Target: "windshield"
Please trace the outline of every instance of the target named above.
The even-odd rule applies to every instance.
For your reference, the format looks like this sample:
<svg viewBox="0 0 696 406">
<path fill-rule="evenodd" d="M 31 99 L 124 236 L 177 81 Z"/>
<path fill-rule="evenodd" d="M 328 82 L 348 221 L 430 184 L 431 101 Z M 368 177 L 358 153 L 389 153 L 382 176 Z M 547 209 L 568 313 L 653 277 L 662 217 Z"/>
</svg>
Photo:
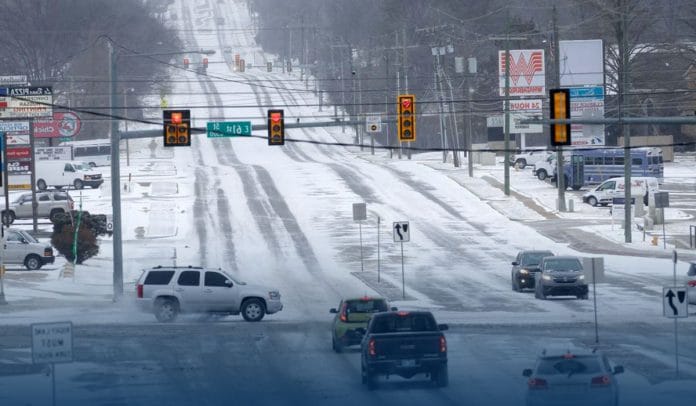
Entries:
<svg viewBox="0 0 696 406">
<path fill-rule="evenodd" d="M 346 302 L 346 313 L 371 313 L 387 311 L 388 310 L 386 302 L 383 300 L 375 299 L 365 300 L 359 299 L 361 300 L 350 300 Z"/>
<path fill-rule="evenodd" d="M 544 257 L 553 256 L 553 253 L 549 252 L 541 252 L 537 253 L 531 253 L 525 254 L 522 258 L 521 265 L 526 266 L 534 265 L 538 265 Z"/>
<path fill-rule="evenodd" d="M 551 259 L 544 260 L 544 270 L 548 270 L 581 271 L 583 267 L 577 259 L 560 259 L 555 258 Z"/>
<path fill-rule="evenodd" d="M 409 314 L 405 315 L 396 313 L 390 313 L 390 314 L 379 316 L 374 319 L 374 324 L 372 328 L 372 332 L 377 333 L 410 332 L 437 331 L 437 326 L 432 316 L 425 314 Z"/>
<path fill-rule="evenodd" d="M 38 243 L 38 241 L 31 235 L 25 231 L 23 230 L 18 230 L 18 231 L 24 238 L 27 242 L 32 243 Z"/>
<path fill-rule="evenodd" d="M 540 375 L 577 375 L 596 374 L 601 371 L 601 364 L 598 357 L 590 356 L 575 356 L 571 357 L 567 356 L 559 356 L 555 357 L 546 357 L 541 359 L 536 372 Z"/>
</svg>

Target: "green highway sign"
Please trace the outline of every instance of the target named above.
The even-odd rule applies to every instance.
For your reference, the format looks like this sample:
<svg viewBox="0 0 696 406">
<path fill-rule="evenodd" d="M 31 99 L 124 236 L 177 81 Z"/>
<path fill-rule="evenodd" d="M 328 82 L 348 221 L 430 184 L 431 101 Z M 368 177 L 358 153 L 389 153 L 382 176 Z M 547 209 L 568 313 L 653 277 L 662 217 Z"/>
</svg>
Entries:
<svg viewBox="0 0 696 406">
<path fill-rule="evenodd" d="M 238 122 L 207 122 L 207 138 L 225 137 L 246 136 L 251 136 L 252 125 L 250 121 L 242 121 Z"/>
</svg>

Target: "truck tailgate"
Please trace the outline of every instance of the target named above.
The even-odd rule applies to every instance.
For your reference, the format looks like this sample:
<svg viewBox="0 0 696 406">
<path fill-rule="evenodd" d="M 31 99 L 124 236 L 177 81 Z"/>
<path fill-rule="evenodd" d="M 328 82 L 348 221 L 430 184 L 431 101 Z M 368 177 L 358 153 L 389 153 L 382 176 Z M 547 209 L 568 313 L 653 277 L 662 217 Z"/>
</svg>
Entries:
<svg viewBox="0 0 696 406">
<path fill-rule="evenodd" d="M 440 342 L 441 332 L 436 331 L 434 332 L 387 333 L 379 334 L 374 334 L 370 337 L 375 339 L 376 360 L 399 359 L 435 358 L 440 356 Z"/>
</svg>

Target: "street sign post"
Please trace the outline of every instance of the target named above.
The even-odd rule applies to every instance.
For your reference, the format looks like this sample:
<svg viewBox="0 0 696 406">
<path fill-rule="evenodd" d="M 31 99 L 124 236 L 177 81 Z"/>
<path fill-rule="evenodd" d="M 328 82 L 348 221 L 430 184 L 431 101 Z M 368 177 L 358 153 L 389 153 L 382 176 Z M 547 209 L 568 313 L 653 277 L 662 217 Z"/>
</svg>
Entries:
<svg viewBox="0 0 696 406">
<path fill-rule="evenodd" d="M 250 121 L 242 121 L 238 122 L 207 122 L 207 137 L 210 138 L 229 137 L 244 136 L 251 136 L 252 127 Z"/>
<path fill-rule="evenodd" d="M 403 242 L 410 242 L 410 227 L 408 221 L 402 221 L 398 222 L 393 222 L 393 234 L 394 242 L 399 242 L 401 246 L 401 253 L 402 275 L 402 299 L 405 299 L 405 276 L 404 265 Z"/>
<path fill-rule="evenodd" d="M 662 296 L 663 300 L 663 315 L 668 318 L 674 318 L 675 353 L 675 364 L 676 376 L 679 377 L 679 373 L 678 326 L 678 319 L 688 317 L 688 309 L 687 290 L 686 286 L 674 286 L 670 287 L 663 287 L 663 292 Z M 674 258 L 676 261 L 676 254 L 674 254 Z"/>
<path fill-rule="evenodd" d="M 362 221 L 367 220 L 366 209 L 366 203 L 353 203 L 353 220 L 358 221 L 359 225 L 360 245 L 361 268 L 361 272 L 365 271 L 364 270 L 363 241 L 362 243 Z"/>
<path fill-rule="evenodd" d="M 68 363 L 73 361 L 73 347 L 72 326 L 72 322 L 58 322 L 54 323 L 36 323 L 31 325 L 32 333 L 32 360 L 34 364 L 51 364 L 52 386 L 52 404 L 56 405 L 55 377 L 56 373 L 55 366 L 56 363 Z"/>
</svg>

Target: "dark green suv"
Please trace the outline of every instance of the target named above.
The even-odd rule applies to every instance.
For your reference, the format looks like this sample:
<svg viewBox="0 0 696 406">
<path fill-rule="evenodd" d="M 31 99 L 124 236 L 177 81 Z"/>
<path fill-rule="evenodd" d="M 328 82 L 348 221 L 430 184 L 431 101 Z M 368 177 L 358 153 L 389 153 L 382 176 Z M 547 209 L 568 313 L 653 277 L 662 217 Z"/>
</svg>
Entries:
<svg viewBox="0 0 696 406">
<path fill-rule="evenodd" d="M 342 299 L 337 309 L 333 308 L 329 311 L 335 315 L 332 325 L 332 346 L 335 352 L 341 352 L 344 347 L 354 345 L 360 344 L 363 336 L 361 332 L 365 330 L 369 321 L 374 313 L 382 312 L 390 310 L 387 302 L 385 298 L 364 296 L 365 297 Z M 396 308 L 392 308 L 391 310 L 396 310 Z"/>
</svg>

